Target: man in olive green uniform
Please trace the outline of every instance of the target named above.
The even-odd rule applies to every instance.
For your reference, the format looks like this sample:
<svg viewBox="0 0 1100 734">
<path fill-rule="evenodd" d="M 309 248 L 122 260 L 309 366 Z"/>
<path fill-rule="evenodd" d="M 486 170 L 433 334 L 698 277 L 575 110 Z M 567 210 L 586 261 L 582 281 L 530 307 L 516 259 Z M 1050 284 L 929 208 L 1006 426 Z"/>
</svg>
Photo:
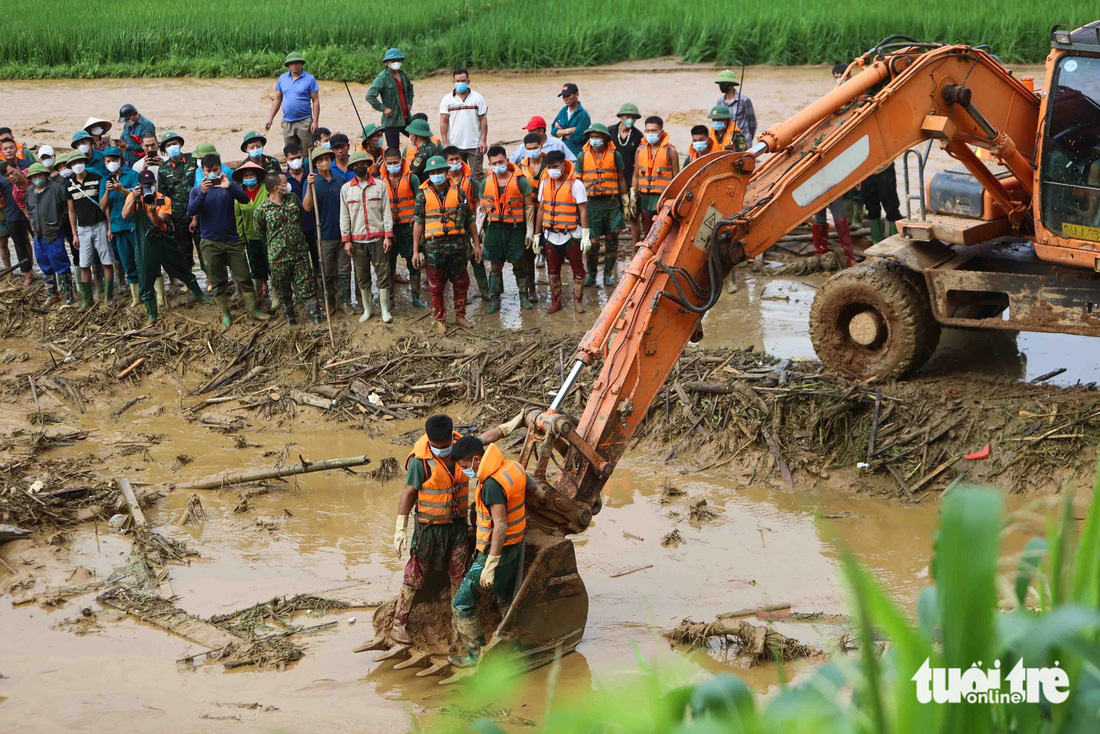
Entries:
<svg viewBox="0 0 1100 734">
<path fill-rule="evenodd" d="M 318 325 L 323 320 L 316 296 L 316 284 L 309 257 L 308 246 L 301 226 L 303 211 L 301 201 L 291 191 L 285 175 L 269 173 L 263 181 L 268 196 L 256 209 L 253 215 L 253 224 L 261 239 L 266 243 L 272 291 L 283 305 L 287 324 L 296 324 L 295 301 L 304 302 L 313 323 Z"/>
<path fill-rule="evenodd" d="M 414 119 L 405 130 L 409 135 L 409 146 L 417 150 L 410 160 L 410 170 L 423 179 L 425 172 L 424 166 L 429 159 L 436 156 L 443 156 L 442 148 L 435 143 L 431 129 L 426 120 Z M 408 152 L 409 148 L 406 148 L 406 158 L 409 159 Z"/>
<path fill-rule="evenodd" d="M 252 131 L 245 135 L 240 148 L 248 157 L 249 161 L 262 167 L 267 173 L 282 173 L 281 167 L 277 159 L 264 153 L 264 149 L 267 139 L 258 132 Z"/>
<path fill-rule="evenodd" d="M 167 132 L 161 137 L 160 148 L 165 155 L 164 162 L 159 166 L 157 189 L 172 202 L 172 212 L 173 234 L 181 254 L 185 259 L 188 271 L 192 271 L 195 261 L 194 255 L 196 241 L 190 229 L 190 220 L 187 214 L 187 203 L 198 165 L 191 154 L 181 151 L 185 141 L 183 137 L 173 132 Z"/>
<path fill-rule="evenodd" d="M 383 61 L 386 66 L 376 77 L 366 94 L 366 100 L 374 109 L 382 113 L 379 126 L 385 129 L 386 147 L 400 147 L 400 132 L 409 124 L 414 100 L 414 87 L 408 76 L 401 68 L 404 56 L 399 49 L 391 48 L 385 52 Z"/>
<path fill-rule="evenodd" d="M 482 208 L 486 213 L 484 232 L 484 257 L 491 262 L 488 283 L 490 306 L 485 313 L 494 313 L 500 310 L 503 288 L 503 270 L 505 262 L 511 263 L 517 285 L 522 308 L 526 310 L 533 308 L 528 291 L 527 250 L 533 248 L 536 240 L 534 232 L 535 218 L 535 194 L 528 179 L 515 165 L 510 163 L 504 146 L 495 145 L 486 150 L 490 168 L 490 175 L 475 185 Z"/>
<path fill-rule="evenodd" d="M 577 156 L 576 175 L 584 183 L 588 196 L 587 209 L 590 235 L 593 246 L 586 254 L 586 271 L 585 286 L 596 286 L 596 275 L 598 271 L 601 243 L 606 250 L 606 257 L 613 262 L 617 256 L 618 234 L 625 221 L 633 218 L 636 213 L 631 206 L 624 162 L 617 148 L 613 150 L 614 174 L 615 184 L 608 186 L 599 182 L 601 177 L 594 177 L 595 172 L 590 169 L 586 176 L 585 166 L 606 155 L 608 146 L 614 147 L 607 126 L 595 122 L 586 133 L 588 141 Z"/>
</svg>

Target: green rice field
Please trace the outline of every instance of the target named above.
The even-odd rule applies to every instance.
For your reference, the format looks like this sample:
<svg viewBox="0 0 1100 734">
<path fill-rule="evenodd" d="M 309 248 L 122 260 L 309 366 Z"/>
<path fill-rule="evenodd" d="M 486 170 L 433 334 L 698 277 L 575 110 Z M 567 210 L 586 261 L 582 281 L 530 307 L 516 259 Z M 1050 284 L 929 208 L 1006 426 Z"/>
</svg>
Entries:
<svg viewBox="0 0 1100 734">
<path fill-rule="evenodd" d="M 378 72 L 382 51 L 396 45 L 407 55 L 406 70 L 418 77 L 451 66 L 528 69 L 593 65 L 668 55 L 723 65 L 832 63 L 853 58 L 890 34 L 903 33 L 921 40 L 986 44 L 1006 63 L 1041 62 L 1049 51 L 1049 28 L 1056 22 L 1076 27 L 1100 17 L 1100 5 L 1079 0 L 1037 0 L 1009 3 L 939 0 L 924 2 L 838 2 L 831 0 L 762 3 L 739 0 L 408 0 L 393 2 L 337 0 L 315 3 L 294 0 L 246 1 L 170 0 L 141 4 L 104 0 L 37 0 L 20 14 L 16 0 L 2 0 L 11 31 L 0 35 L 0 78 L 197 76 L 206 77 L 267 77 L 277 71 L 286 52 L 294 49 L 306 55 L 310 72 L 321 78 L 366 81 Z"/>
</svg>

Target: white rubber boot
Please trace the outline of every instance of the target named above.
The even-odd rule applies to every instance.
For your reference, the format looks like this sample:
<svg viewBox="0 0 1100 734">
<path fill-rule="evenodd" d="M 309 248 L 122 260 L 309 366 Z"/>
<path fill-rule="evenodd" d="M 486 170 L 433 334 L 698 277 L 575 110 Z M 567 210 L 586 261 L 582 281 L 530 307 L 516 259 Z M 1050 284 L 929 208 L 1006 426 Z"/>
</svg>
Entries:
<svg viewBox="0 0 1100 734">
<path fill-rule="evenodd" d="M 365 312 L 360 316 L 359 321 L 361 323 L 368 321 L 373 315 L 373 300 L 371 292 L 369 289 L 360 289 L 361 302 Z"/>
<path fill-rule="evenodd" d="M 155 295 L 158 308 L 166 310 L 167 305 L 164 280 L 162 276 L 156 278 L 154 285 Z"/>
<path fill-rule="evenodd" d="M 383 324 L 384 323 L 392 323 L 393 319 L 390 308 L 391 296 L 391 289 L 388 288 L 384 289 L 380 289 L 380 298 L 379 298 Z"/>
</svg>

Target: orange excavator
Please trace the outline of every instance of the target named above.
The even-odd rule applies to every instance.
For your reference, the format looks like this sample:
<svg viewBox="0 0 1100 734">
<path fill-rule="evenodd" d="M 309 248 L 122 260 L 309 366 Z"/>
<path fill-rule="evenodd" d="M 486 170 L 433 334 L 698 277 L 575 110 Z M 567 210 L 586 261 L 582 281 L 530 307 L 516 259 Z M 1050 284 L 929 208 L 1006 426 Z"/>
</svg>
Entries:
<svg viewBox="0 0 1100 734">
<path fill-rule="evenodd" d="M 811 339 L 827 369 L 861 382 L 895 379 L 920 366 L 934 352 L 942 326 L 1100 335 L 1100 21 L 1073 30 L 1053 27 L 1043 93 L 1036 93 L 983 47 L 922 43 L 903 36 L 891 36 L 850 64 L 840 84 L 810 107 L 761 133 L 750 151 L 710 153 L 685 168 L 662 194 L 657 218 L 601 314 L 580 343 L 571 368 L 548 410 L 527 413 L 527 438 L 520 459 L 528 471 L 526 561 L 515 598 L 503 617 L 488 600 L 480 611 L 484 630 L 496 629 L 484 656 L 509 648 L 532 668 L 573 650 L 583 636 L 589 601 L 567 534 L 583 532 L 601 508 L 601 490 L 687 343 L 702 339 L 705 316 L 718 300 L 724 276 L 737 264 L 766 250 L 778 239 L 877 170 L 922 143 L 937 142 L 963 169 L 921 188 L 919 214 L 897 222 L 899 233 L 870 248 L 866 261 L 831 277 L 818 291 L 810 313 Z M 420 675 L 444 672 L 454 640 L 442 587 L 424 586 L 408 624 L 414 645 L 397 645 L 387 638 L 394 603 L 383 606 L 375 616 L 376 640 L 360 649 L 387 649 L 380 658 L 403 659 L 396 667 L 425 666 Z M 582 372 L 603 363 L 579 418 L 564 405 Z"/>
</svg>

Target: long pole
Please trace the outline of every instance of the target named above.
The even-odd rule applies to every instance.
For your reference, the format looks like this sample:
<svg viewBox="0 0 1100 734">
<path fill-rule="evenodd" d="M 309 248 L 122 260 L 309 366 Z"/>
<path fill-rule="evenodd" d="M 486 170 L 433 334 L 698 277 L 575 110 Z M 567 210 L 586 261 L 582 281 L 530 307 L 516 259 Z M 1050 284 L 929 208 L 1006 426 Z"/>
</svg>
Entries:
<svg viewBox="0 0 1100 734">
<path fill-rule="evenodd" d="M 361 117 L 359 114 L 354 98 L 351 92 L 347 81 L 345 79 L 344 83 L 351 102 L 359 123 L 361 131 L 365 126 Z"/>
<path fill-rule="evenodd" d="M 317 243 L 318 261 L 320 265 L 326 318 L 330 339 L 330 343 L 334 352 L 336 350 L 330 312 L 329 300 L 325 270 L 324 255 L 322 247 L 321 228 L 321 219 L 316 197 L 315 188 L 314 184 L 309 185 L 312 206 L 316 222 L 315 230 Z"/>
<path fill-rule="evenodd" d="M 368 464 L 372 461 L 365 455 L 331 459 L 320 461 L 295 464 L 280 468 L 256 470 L 243 472 L 221 474 L 215 477 L 175 486 L 179 489 L 215 489 L 244 483 L 307 473 L 337 469 Z"/>
</svg>

